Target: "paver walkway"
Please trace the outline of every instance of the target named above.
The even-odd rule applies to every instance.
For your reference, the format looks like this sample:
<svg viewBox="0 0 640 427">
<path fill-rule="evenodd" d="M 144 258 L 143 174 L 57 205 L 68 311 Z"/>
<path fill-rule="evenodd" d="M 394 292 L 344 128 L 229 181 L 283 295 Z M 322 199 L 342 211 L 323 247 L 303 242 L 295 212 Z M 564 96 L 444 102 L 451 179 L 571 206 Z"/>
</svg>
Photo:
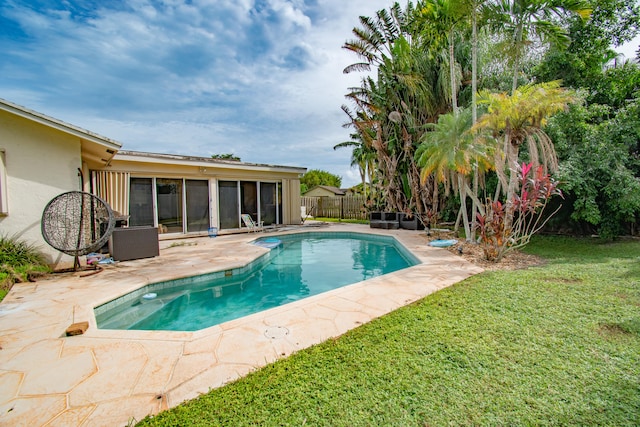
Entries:
<svg viewBox="0 0 640 427">
<path fill-rule="evenodd" d="M 123 331 L 97 329 L 92 308 L 149 283 L 243 266 L 264 253 L 265 249 L 247 243 L 259 236 L 247 234 L 185 239 L 185 245 L 170 247 L 171 241 L 161 241 L 160 257 L 118 263 L 93 276 L 81 277 L 77 274 L 53 277 L 33 283 L 17 284 L 0 305 L 0 426 L 122 426 L 178 404 L 247 374 L 253 370 L 353 328 L 479 272 L 479 268 L 445 250 L 428 247 L 425 233 L 405 230 L 372 230 L 365 226 L 339 224 L 320 229 L 326 231 L 372 232 L 394 236 L 421 261 L 420 265 L 318 295 L 280 307 L 195 332 Z M 89 321 L 90 327 L 84 335 L 65 337 L 66 327 L 78 321 Z"/>
</svg>

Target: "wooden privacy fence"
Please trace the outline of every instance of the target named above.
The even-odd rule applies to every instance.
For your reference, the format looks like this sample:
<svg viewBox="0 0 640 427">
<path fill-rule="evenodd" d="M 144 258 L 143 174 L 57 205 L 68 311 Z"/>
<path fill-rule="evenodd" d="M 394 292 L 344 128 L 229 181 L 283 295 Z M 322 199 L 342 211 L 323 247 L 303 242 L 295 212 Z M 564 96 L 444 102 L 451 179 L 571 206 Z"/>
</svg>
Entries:
<svg viewBox="0 0 640 427">
<path fill-rule="evenodd" d="M 319 217 L 345 219 L 367 219 L 367 214 L 365 208 L 365 197 L 361 196 L 344 196 L 340 197 L 301 197 L 301 205 L 306 208 L 306 214 L 315 217 Z"/>
</svg>

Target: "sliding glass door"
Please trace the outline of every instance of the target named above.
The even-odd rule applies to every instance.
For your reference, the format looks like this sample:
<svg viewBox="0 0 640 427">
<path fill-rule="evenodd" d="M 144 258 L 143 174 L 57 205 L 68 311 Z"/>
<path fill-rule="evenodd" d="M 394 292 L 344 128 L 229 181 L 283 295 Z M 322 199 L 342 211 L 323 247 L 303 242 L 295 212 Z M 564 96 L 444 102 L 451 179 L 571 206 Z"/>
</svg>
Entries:
<svg viewBox="0 0 640 427">
<path fill-rule="evenodd" d="M 157 225 L 161 233 L 205 232 L 209 226 L 209 182 L 205 180 L 198 180 L 155 178 L 130 178 L 130 189 L 129 226 L 152 226 Z"/>
<path fill-rule="evenodd" d="M 263 221 L 265 225 L 272 225 L 281 223 L 281 184 L 277 183 L 248 181 L 219 181 L 218 186 L 219 207 L 220 229 L 236 229 L 243 226 L 240 218 L 240 214 L 249 214 L 256 222 Z"/>
<path fill-rule="evenodd" d="M 139 178 L 131 177 L 130 182 L 130 197 L 129 226 L 158 226 L 161 233 L 181 233 L 206 232 L 210 224 L 210 192 L 208 180 L 164 178 Z M 249 213 L 255 222 L 262 221 L 266 225 L 282 224 L 282 184 L 278 182 L 235 181 L 218 181 L 218 211 L 219 225 L 221 229 L 237 229 L 243 227 L 240 214 Z"/>
<path fill-rule="evenodd" d="M 231 229 L 240 227 L 239 196 L 239 183 L 236 181 L 219 181 L 218 185 L 219 195 L 219 213 L 220 229 Z"/>
<path fill-rule="evenodd" d="M 185 180 L 186 194 L 186 206 L 187 228 L 187 232 L 198 232 L 207 231 L 209 224 L 209 190 L 208 181 L 200 180 Z"/>
<path fill-rule="evenodd" d="M 183 208 L 182 199 L 183 181 L 180 179 L 170 179 L 158 178 L 156 181 L 158 222 L 162 232 L 183 232 Z"/>
<path fill-rule="evenodd" d="M 255 222 L 259 221 L 257 188 L 257 182 L 252 182 L 240 181 L 240 188 L 241 214 L 250 214 L 252 218 Z"/>
<path fill-rule="evenodd" d="M 261 219 L 265 225 L 277 224 L 277 202 L 278 200 L 276 192 L 276 183 L 266 183 L 262 182 L 260 185 L 260 205 Z"/>
<path fill-rule="evenodd" d="M 130 178 L 129 213 L 128 226 L 154 226 L 154 207 L 153 184 L 152 178 Z"/>
</svg>

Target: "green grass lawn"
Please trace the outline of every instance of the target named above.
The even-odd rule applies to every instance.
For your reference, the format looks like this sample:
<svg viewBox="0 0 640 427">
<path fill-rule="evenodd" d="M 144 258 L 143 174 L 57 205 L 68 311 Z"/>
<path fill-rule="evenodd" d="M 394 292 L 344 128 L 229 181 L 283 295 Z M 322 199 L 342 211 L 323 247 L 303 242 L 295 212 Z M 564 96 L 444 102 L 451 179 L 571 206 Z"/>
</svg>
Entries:
<svg viewBox="0 0 640 427">
<path fill-rule="evenodd" d="M 485 272 L 345 334 L 270 365 L 242 379 L 144 421 L 139 425 L 186 426 L 312 425 L 319 426 L 566 425 L 640 426 L 640 242 L 601 243 L 595 240 L 548 238 L 535 240 L 526 250 L 549 260 L 544 266 L 515 271 Z"/>
</svg>

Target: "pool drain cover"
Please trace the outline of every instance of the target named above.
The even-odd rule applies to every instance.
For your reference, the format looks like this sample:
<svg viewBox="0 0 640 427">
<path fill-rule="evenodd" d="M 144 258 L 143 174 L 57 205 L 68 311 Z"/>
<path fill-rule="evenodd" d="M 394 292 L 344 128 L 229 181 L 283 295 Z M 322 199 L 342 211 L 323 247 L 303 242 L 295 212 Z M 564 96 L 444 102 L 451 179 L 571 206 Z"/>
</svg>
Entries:
<svg viewBox="0 0 640 427">
<path fill-rule="evenodd" d="M 289 334 L 289 330 L 284 327 L 276 326 L 274 327 L 270 327 L 266 329 L 265 334 L 266 337 L 272 339 L 279 339 L 283 338 Z"/>
</svg>

